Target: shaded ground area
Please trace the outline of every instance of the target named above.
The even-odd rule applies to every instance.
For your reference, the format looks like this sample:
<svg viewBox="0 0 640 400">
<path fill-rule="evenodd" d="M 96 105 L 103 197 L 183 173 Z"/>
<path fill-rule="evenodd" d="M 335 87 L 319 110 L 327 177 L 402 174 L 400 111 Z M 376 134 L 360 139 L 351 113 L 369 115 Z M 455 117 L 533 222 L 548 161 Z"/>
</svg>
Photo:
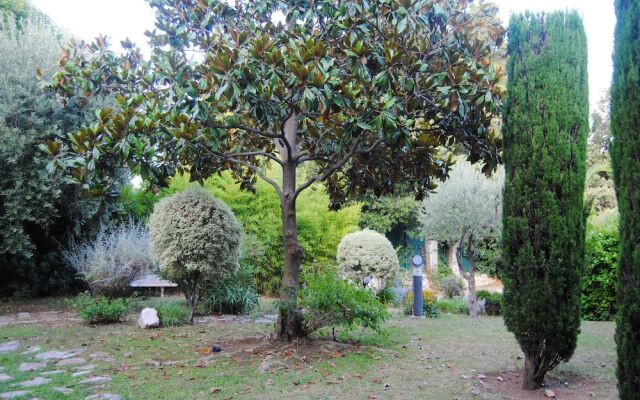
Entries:
<svg viewBox="0 0 640 400">
<path fill-rule="evenodd" d="M 35 313 L 53 312 L 45 308 L 30 308 L 32 323 L 24 324 L 17 317 L 20 306 L 4 306 L 4 310 L 11 310 L 11 322 L 0 327 L 0 344 L 18 340 L 21 349 L 0 353 L 0 373 L 12 377 L 0 383 L 0 393 L 27 389 L 31 394 L 16 398 L 79 399 L 109 393 L 127 399 L 404 399 L 545 399 L 544 390 L 526 394 L 520 390 L 521 353 L 512 335 L 506 331 L 501 318 L 487 317 L 474 321 L 462 316 L 444 316 L 434 319 L 417 320 L 396 315 L 387 325 L 386 335 L 358 331 L 338 333 L 343 343 L 319 339 L 304 343 L 273 343 L 268 340 L 272 325 L 253 322 L 255 318 L 222 316 L 202 318 L 197 326 L 143 330 L 135 326 L 135 314 L 128 323 L 94 327 L 75 320 L 71 312 L 65 310 L 60 323 L 37 319 Z M 558 399 L 615 399 L 615 352 L 612 323 L 584 322 L 575 357 L 551 374 L 547 383 Z M 80 364 L 59 365 L 60 360 L 51 360 L 45 366 L 32 371 L 19 371 L 20 364 L 39 361 L 37 355 L 52 351 L 64 352 L 80 351 L 69 358 L 82 359 Z M 51 379 L 33 387 L 12 386 L 38 378 Z M 95 377 L 109 378 L 90 383 L 79 383 Z M 73 390 L 67 394 L 54 391 L 55 387 Z M 64 371 L 50 376 L 42 373 L 57 370 Z M 93 366 L 90 371 L 76 375 L 88 366 Z M 38 351 L 23 353 L 39 347 Z M 350 344 L 359 339 L 360 344 Z"/>
</svg>

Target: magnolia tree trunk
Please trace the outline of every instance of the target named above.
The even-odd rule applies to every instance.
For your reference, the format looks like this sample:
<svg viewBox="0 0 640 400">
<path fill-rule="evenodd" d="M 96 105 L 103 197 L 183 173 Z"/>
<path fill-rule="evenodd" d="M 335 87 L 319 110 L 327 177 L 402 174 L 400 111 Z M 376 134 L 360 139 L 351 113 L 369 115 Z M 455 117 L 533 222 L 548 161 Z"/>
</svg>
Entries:
<svg viewBox="0 0 640 400">
<path fill-rule="evenodd" d="M 296 200 L 295 196 L 296 186 L 296 165 L 292 163 L 283 165 L 283 178 L 281 202 L 284 247 L 285 252 L 281 294 L 279 315 L 275 327 L 275 332 L 277 340 L 289 340 L 305 336 L 303 329 L 301 313 L 297 305 L 299 282 L 300 266 L 302 259 L 302 249 L 298 241 L 296 211 Z"/>
</svg>

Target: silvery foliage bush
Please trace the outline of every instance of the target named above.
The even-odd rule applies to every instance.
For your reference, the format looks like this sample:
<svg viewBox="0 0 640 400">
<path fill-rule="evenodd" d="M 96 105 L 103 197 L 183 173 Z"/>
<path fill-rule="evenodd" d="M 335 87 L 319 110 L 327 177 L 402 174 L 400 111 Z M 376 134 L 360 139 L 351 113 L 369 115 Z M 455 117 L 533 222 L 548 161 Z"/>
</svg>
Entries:
<svg viewBox="0 0 640 400">
<path fill-rule="evenodd" d="M 75 239 L 70 242 L 67 248 L 61 252 L 63 260 L 76 271 L 81 278 L 87 282 L 93 296 L 104 295 L 110 297 L 126 295 L 130 290 L 129 284 L 135 279 L 157 268 L 151 250 L 148 228 L 140 223 L 131 221 L 127 223 L 107 228 L 103 226 L 93 240 L 80 241 Z"/>
<path fill-rule="evenodd" d="M 390 242 L 384 235 L 372 230 L 365 229 L 344 236 L 338 247 L 337 256 L 338 270 L 342 276 L 359 284 L 363 283 L 366 277 L 372 278 L 369 285 L 378 290 L 391 285 L 399 269 L 399 261 L 395 250 Z"/>
<path fill-rule="evenodd" d="M 204 191 L 192 188 L 162 200 L 156 204 L 149 221 L 152 248 L 163 275 L 176 282 L 187 297 L 191 311 L 190 322 L 193 318 L 199 297 L 199 291 L 204 282 L 230 277 L 238 268 L 241 244 L 243 232 L 240 224 L 228 206 Z"/>
</svg>

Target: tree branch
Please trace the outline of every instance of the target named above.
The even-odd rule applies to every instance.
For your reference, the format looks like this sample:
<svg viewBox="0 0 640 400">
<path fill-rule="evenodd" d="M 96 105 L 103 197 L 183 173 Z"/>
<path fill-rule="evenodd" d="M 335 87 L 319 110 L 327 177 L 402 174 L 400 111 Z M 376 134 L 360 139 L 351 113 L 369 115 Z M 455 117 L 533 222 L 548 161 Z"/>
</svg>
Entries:
<svg viewBox="0 0 640 400">
<path fill-rule="evenodd" d="M 242 160 L 214 151 L 210 153 L 212 155 L 223 160 L 232 162 L 233 163 L 241 165 L 252 170 L 262 179 L 273 186 L 277 193 L 280 198 L 282 198 L 282 191 L 280 187 L 276 181 L 268 177 L 261 171 L 259 167 L 250 163 L 246 161 Z"/>
<path fill-rule="evenodd" d="M 237 129 L 265 137 L 275 139 L 280 139 L 284 136 L 277 134 L 265 132 L 258 129 L 248 127 L 241 125 L 223 125 L 213 124 L 205 121 L 205 126 L 212 129 L 226 129 L 224 130 L 233 129 Z"/>
<path fill-rule="evenodd" d="M 259 156 L 263 156 L 279 164 L 279 165 L 283 165 L 282 161 L 275 156 L 266 152 L 262 151 L 255 151 L 251 152 L 229 153 L 223 154 L 224 157 L 244 157 Z"/>
<path fill-rule="evenodd" d="M 318 174 L 313 176 L 300 186 L 296 190 L 294 198 L 295 198 L 304 190 L 316 182 L 324 181 L 348 162 L 354 155 L 358 154 L 358 155 L 370 153 L 381 144 L 384 140 L 381 138 L 377 140 L 370 146 L 364 149 L 357 149 L 362 139 L 358 138 L 344 158 L 338 161 L 322 174 Z M 306 162 L 312 158 L 307 156 Z"/>
</svg>

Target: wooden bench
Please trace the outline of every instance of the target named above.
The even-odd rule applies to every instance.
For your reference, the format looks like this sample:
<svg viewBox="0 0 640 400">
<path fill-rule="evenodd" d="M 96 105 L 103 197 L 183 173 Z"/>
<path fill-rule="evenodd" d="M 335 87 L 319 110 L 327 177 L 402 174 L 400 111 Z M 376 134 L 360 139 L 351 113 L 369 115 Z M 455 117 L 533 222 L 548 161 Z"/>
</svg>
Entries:
<svg viewBox="0 0 640 400">
<path fill-rule="evenodd" d="M 164 279 L 154 274 L 148 274 L 131 282 L 130 286 L 134 288 L 160 288 L 161 297 L 164 297 L 164 288 L 173 288 L 177 287 L 177 284 L 170 281 Z"/>
</svg>

